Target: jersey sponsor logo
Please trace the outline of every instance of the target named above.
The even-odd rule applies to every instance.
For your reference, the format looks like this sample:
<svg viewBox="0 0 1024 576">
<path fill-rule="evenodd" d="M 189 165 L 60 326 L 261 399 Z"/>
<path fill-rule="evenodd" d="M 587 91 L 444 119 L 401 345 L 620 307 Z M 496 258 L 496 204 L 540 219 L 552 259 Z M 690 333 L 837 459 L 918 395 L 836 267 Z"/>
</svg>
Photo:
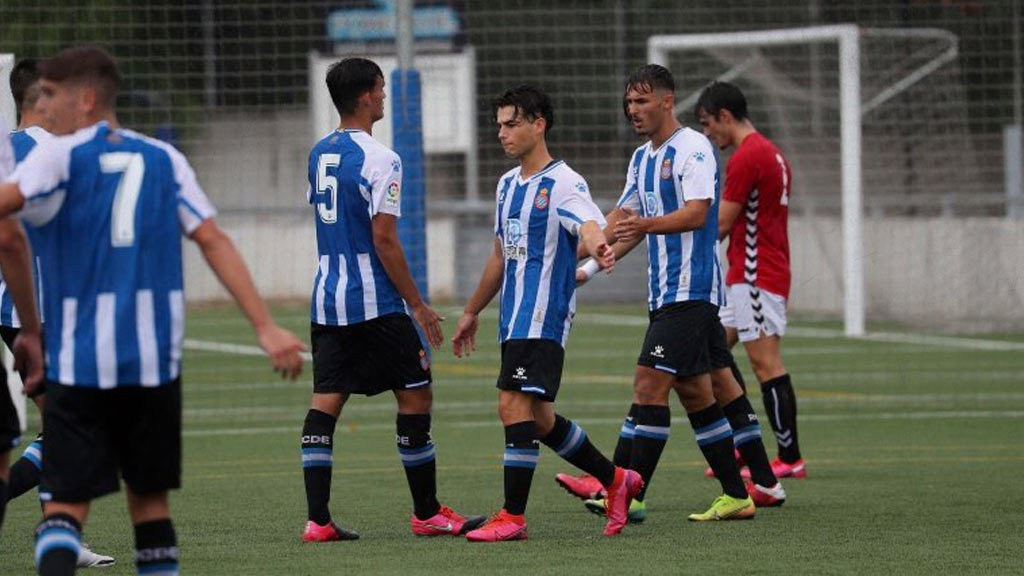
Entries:
<svg viewBox="0 0 1024 576">
<path fill-rule="evenodd" d="M 549 201 L 549 193 L 547 188 L 541 188 L 538 192 L 534 200 L 534 206 L 539 210 L 544 210 L 548 207 Z"/>
<path fill-rule="evenodd" d="M 522 245 L 523 237 L 522 222 L 516 218 L 510 218 L 505 220 L 505 245 L 504 250 L 506 259 L 513 259 L 518 260 L 527 258 L 527 252 L 526 247 Z"/>
<path fill-rule="evenodd" d="M 400 202 L 400 185 L 397 181 L 393 181 L 388 187 L 385 198 L 385 204 L 392 207 L 397 207 Z"/>
<path fill-rule="evenodd" d="M 659 210 L 659 202 L 658 195 L 653 191 L 647 191 L 645 194 L 645 201 L 647 214 L 656 214 Z"/>
<path fill-rule="evenodd" d="M 666 180 L 671 179 L 671 172 L 672 164 L 670 158 L 665 158 L 661 167 L 660 175 L 661 179 Z"/>
</svg>

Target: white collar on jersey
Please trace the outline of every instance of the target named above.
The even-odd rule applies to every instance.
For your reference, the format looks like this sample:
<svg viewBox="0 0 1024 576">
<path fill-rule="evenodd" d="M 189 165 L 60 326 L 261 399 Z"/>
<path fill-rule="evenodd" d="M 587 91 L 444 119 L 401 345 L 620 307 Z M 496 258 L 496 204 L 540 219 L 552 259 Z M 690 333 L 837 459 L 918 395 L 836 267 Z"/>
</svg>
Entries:
<svg viewBox="0 0 1024 576">
<path fill-rule="evenodd" d="M 670 142 L 673 138 L 686 128 L 685 126 L 680 126 L 677 130 L 672 133 L 657 149 L 651 149 L 650 153 L 652 156 L 658 154 L 664 146 Z M 648 144 L 652 143 L 649 139 Z"/>
<path fill-rule="evenodd" d="M 564 160 L 559 159 L 550 161 L 541 171 L 534 174 L 525 180 L 521 178 L 521 173 L 517 173 L 517 179 L 520 184 L 526 183 L 548 173 L 558 166 L 564 163 Z"/>
</svg>

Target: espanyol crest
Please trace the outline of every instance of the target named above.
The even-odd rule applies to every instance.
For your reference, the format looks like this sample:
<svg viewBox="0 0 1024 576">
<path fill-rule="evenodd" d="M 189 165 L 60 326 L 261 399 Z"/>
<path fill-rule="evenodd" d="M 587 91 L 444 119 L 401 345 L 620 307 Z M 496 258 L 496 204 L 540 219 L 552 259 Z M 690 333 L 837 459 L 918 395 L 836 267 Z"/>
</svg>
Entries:
<svg viewBox="0 0 1024 576">
<path fill-rule="evenodd" d="M 544 210 L 547 208 L 549 201 L 548 192 L 548 188 L 541 188 L 538 192 L 534 200 L 534 206 L 539 210 Z"/>
</svg>

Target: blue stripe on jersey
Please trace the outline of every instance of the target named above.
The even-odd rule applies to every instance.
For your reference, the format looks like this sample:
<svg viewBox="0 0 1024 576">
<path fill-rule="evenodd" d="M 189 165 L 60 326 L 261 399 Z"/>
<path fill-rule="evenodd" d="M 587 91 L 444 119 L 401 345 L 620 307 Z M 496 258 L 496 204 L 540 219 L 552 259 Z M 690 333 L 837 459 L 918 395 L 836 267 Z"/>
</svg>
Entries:
<svg viewBox="0 0 1024 576">
<path fill-rule="evenodd" d="M 652 310 L 656 308 L 661 295 L 660 284 L 660 248 L 657 241 L 658 236 L 648 235 L 649 271 L 650 304 Z M 647 158 L 644 176 L 644 191 L 654 191 L 655 175 L 655 166 L 657 162 L 657 154 Z M 646 197 L 643 201 L 645 208 L 645 216 L 652 217 L 657 215 L 657 206 L 649 206 Z"/>
<path fill-rule="evenodd" d="M 501 184 L 501 191 L 499 195 L 499 200 L 496 204 L 496 236 L 501 237 L 503 229 L 502 208 L 503 208 L 502 204 L 510 187 L 514 177 L 510 176 Z"/>
<path fill-rule="evenodd" d="M 0 278 L 0 325 L 10 327 L 20 327 L 20 322 L 16 322 L 14 304 L 5 282 Z M 10 134 L 10 138 L 16 163 L 21 163 L 38 143 L 27 131 L 15 131 Z M 37 307 L 41 288 L 38 266 L 36 272 Z M 35 231 L 30 227 L 26 227 L 26 233 L 31 243 Z"/>
<path fill-rule="evenodd" d="M 682 262 L 682 236 L 678 234 L 669 234 L 664 236 L 667 258 L 667 268 L 666 291 L 663 302 L 675 302 L 679 285 Z M 670 146 L 665 149 L 663 164 L 669 164 L 673 169 L 669 171 L 669 177 L 659 179 L 661 197 L 663 209 L 663 214 L 670 214 L 680 208 L 676 192 L 674 177 L 675 172 L 674 166 L 676 151 L 674 147 Z"/>
<path fill-rule="evenodd" d="M 543 267 L 548 225 L 548 208 L 540 209 L 535 206 L 530 213 L 530 218 L 528 228 L 527 253 L 527 261 L 524 273 L 522 295 L 513 330 L 515 334 L 521 335 L 529 332 L 540 284 Z M 538 184 L 536 190 L 554 191 L 555 179 L 544 177 Z M 561 342 L 561 331 L 559 331 L 558 341 Z"/>
<path fill-rule="evenodd" d="M 519 266 L 519 260 L 506 260 L 505 269 L 505 284 L 502 289 L 501 300 L 501 325 L 498 330 L 502 341 L 512 335 L 512 309 L 516 303 L 516 270 Z M 523 202 L 526 197 L 526 190 L 530 185 L 530 181 L 520 184 L 516 184 L 516 188 L 512 193 L 512 202 L 509 206 L 507 219 L 514 218 L 518 219 L 523 210 Z"/>
<path fill-rule="evenodd" d="M 33 148 L 36 146 L 37 142 L 30 134 L 24 131 L 18 131 L 11 133 L 10 137 L 15 156 L 15 163 L 21 163 Z"/>
<path fill-rule="evenodd" d="M 719 192 L 716 175 L 715 198 L 707 210 L 705 223 L 700 229 L 692 231 L 693 243 L 690 258 L 690 264 L 689 299 L 710 301 L 713 285 L 720 270 L 716 251 L 718 231 Z"/>
<path fill-rule="evenodd" d="M 541 338 L 551 339 L 564 343 L 566 335 L 566 325 L 565 320 L 570 314 L 570 310 L 575 289 L 575 271 L 577 260 L 578 237 L 570 234 L 559 225 L 558 234 L 558 243 L 552 267 L 552 275 Z"/>
</svg>

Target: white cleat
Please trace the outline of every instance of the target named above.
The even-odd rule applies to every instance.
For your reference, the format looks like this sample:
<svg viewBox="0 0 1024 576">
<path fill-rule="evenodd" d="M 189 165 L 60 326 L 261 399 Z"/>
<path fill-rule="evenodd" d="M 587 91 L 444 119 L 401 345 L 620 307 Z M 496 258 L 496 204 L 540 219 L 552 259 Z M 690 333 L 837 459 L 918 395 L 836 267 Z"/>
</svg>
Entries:
<svg viewBox="0 0 1024 576">
<path fill-rule="evenodd" d="M 95 553 L 86 545 L 82 543 L 77 561 L 77 568 L 104 568 L 112 566 L 116 563 L 113 557 Z"/>
</svg>

